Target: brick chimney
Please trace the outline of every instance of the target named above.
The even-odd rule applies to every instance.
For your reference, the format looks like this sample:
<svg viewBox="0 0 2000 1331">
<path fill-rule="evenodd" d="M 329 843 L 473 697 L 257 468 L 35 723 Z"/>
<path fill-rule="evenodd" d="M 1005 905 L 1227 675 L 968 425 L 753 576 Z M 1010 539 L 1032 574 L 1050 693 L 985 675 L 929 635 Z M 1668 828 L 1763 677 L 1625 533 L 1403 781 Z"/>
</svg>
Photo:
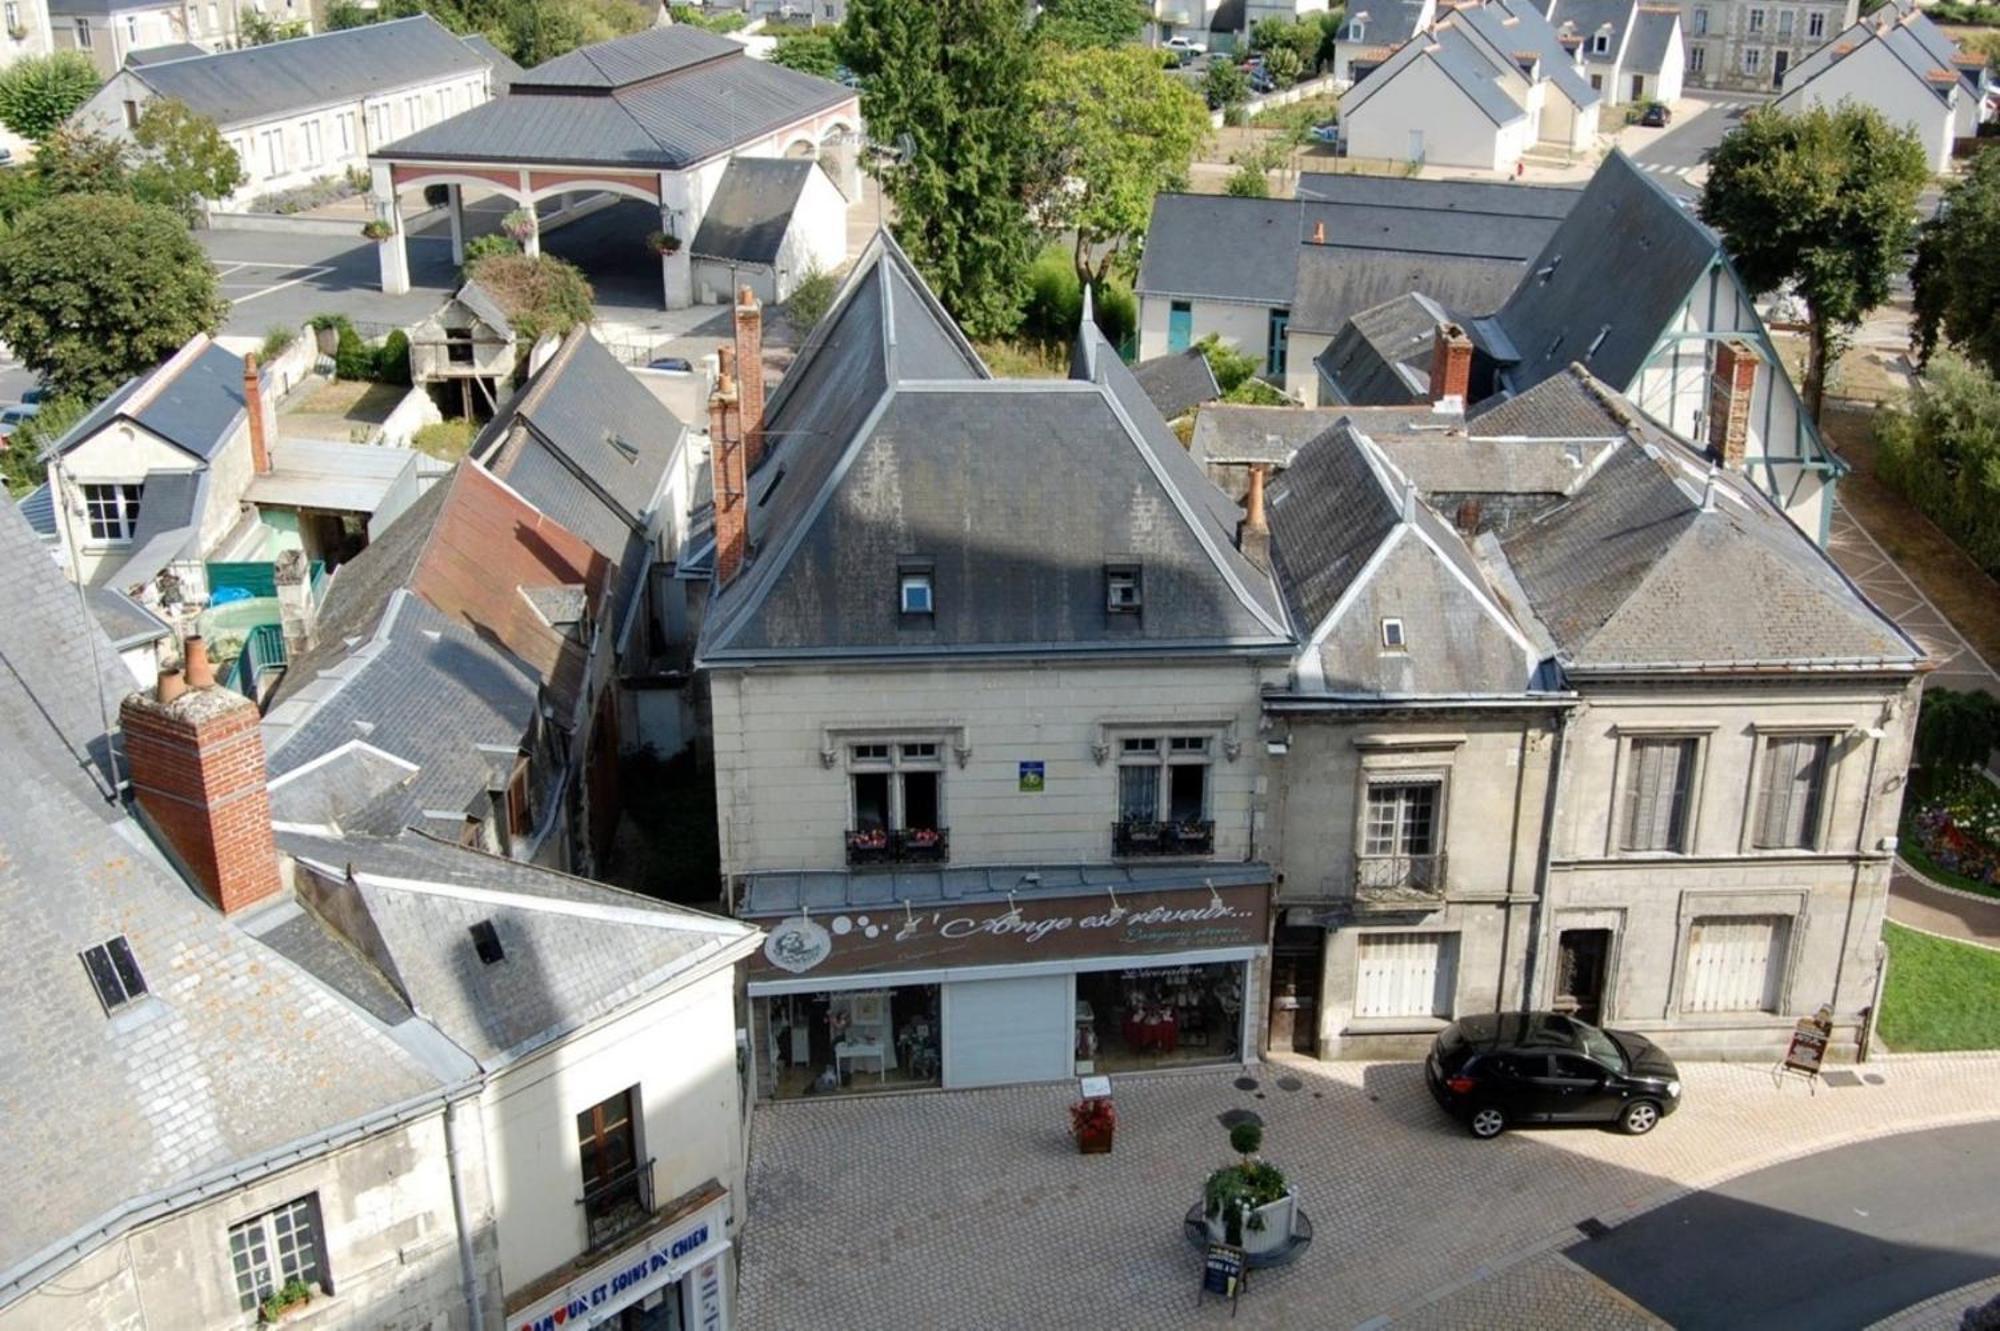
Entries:
<svg viewBox="0 0 2000 1331">
<path fill-rule="evenodd" d="M 1708 442 L 1711 454 L 1722 466 L 1738 471 L 1745 467 L 1751 408 L 1760 356 L 1745 341 L 1733 340 L 1717 344 L 1711 380 L 1708 414 Z"/>
<path fill-rule="evenodd" d="M 266 768 L 258 708 L 239 692 L 217 685 L 201 639 L 190 636 L 184 650 L 186 687 L 179 671 L 164 671 L 157 693 L 133 692 L 121 705 L 121 723 L 136 802 L 213 904 L 229 915 L 272 897 L 283 888 L 269 805 Z"/>
<path fill-rule="evenodd" d="M 243 390 L 254 471 L 259 475 L 269 474 L 272 469 L 269 451 L 270 437 L 275 434 L 274 422 L 267 418 L 256 354 L 250 353 L 244 356 L 244 371 Z"/>
<path fill-rule="evenodd" d="M 1472 343 L 1461 327 L 1454 323 L 1444 322 L 1436 327 L 1430 370 L 1429 395 L 1433 403 L 1444 404 L 1449 401 L 1462 408 L 1468 393 L 1473 354 Z"/>
<path fill-rule="evenodd" d="M 748 284 L 739 288 L 734 314 L 734 336 L 738 391 L 738 424 L 744 452 L 744 475 L 753 474 L 763 457 L 764 374 L 761 306 Z"/>
<path fill-rule="evenodd" d="M 1241 553 L 1260 568 L 1268 572 L 1271 566 L 1270 551 L 1270 538 L 1265 505 L 1265 490 L 1269 464 L 1257 463 L 1249 468 L 1249 486 L 1244 503 L 1244 516 L 1239 526 L 1238 543 Z"/>
<path fill-rule="evenodd" d="M 737 435 L 741 422 L 738 391 L 731 373 L 731 347 L 718 348 L 719 378 L 710 399 L 711 468 L 713 481 L 716 547 L 715 566 L 717 588 L 725 586 L 735 577 L 747 555 L 747 475 L 744 464 L 744 447 Z"/>
</svg>

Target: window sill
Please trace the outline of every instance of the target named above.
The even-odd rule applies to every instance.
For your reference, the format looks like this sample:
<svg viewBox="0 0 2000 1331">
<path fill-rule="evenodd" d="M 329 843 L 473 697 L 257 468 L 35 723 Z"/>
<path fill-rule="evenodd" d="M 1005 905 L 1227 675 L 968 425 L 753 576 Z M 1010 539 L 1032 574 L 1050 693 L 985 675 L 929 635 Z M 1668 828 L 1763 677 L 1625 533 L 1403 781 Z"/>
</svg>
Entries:
<svg viewBox="0 0 2000 1331">
<path fill-rule="evenodd" d="M 1341 1031 L 1342 1036 L 1357 1035 L 1437 1034 L 1452 1024 L 1450 1018 L 1390 1017 L 1389 1018 L 1351 1019 Z"/>
</svg>

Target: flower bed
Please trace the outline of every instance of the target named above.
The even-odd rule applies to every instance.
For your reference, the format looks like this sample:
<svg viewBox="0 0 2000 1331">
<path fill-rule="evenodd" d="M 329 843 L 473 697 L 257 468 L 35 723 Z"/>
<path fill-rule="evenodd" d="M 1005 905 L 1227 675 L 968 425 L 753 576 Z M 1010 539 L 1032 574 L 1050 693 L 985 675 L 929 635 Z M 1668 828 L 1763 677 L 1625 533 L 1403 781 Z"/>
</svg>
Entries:
<svg viewBox="0 0 2000 1331">
<path fill-rule="evenodd" d="M 2000 790 L 1976 772 L 1966 772 L 1910 790 L 1914 813 L 1908 820 L 1907 833 L 1916 853 L 1910 856 L 1920 870 L 1932 868 L 1974 887 L 1992 891 L 2000 888 Z"/>
</svg>

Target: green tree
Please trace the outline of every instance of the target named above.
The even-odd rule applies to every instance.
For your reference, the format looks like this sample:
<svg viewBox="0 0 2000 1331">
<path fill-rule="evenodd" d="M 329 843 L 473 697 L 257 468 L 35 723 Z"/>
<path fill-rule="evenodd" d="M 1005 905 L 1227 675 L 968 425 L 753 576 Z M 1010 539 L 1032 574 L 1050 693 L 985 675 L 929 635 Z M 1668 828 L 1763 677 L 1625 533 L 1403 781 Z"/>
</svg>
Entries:
<svg viewBox="0 0 2000 1331">
<path fill-rule="evenodd" d="M 46 470 L 40 456 L 87 414 L 89 404 L 73 395 L 44 400 L 36 415 L 22 422 L 0 448 L 0 477 L 10 498 L 18 499 L 46 481 Z"/>
<path fill-rule="evenodd" d="M 862 114 L 877 141 L 908 145 L 897 161 L 870 163 L 897 214 L 896 234 L 959 323 L 974 337 L 995 337 L 1011 331 L 1020 320 L 1024 273 L 1035 249 L 1035 235 L 1022 196 L 1037 130 L 1029 121 L 1030 50 L 1019 0 L 853 0 L 838 40 L 844 63 L 863 79 Z"/>
<path fill-rule="evenodd" d="M 1940 213 L 1921 227 L 1916 262 L 1912 271 L 1916 320 L 1912 343 L 1927 363 L 1943 337 L 1993 372 L 2000 375 L 2000 265 L 1994 258 L 2000 255 L 2000 154 L 1984 151 L 1974 157 L 1970 173 L 1946 189 Z"/>
<path fill-rule="evenodd" d="M 1987 572 L 2000 576 L 2000 382 L 1947 351 L 1939 352 L 1913 387 L 1906 406 L 1879 411 L 1874 421 L 1878 475 L 1905 496 Z"/>
<path fill-rule="evenodd" d="M 1270 193 L 1268 177 L 1263 169 L 1253 162 L 1241 162 L 1226 180 L 1225 193 L 1232 197 L 1255 198 L 1268 198 Z"/>
<path fill-rule="evenodd" d="M 1925 769 L 1962 770 L 1982 768 L 2000 743 L 2000 703 L 1990 695 L 1974 690 L 1962 691 L 1932 686 L 1924 688 L 1915 735 L 1914 762 Z"/>
<path fill-rule="evenodd" d="M 1045 49 L 1029 87 L 1029 119 L 1039 134 L 1026 193 L 1035 219 L 1046 232 L 1073 233 L 1073 261 L 1081 282 L 1102 281 L 1118 252 L 1144 234 L 1157 192 L 1186 186 L 1190 162 L 1210 131 L 1201 97 L 1165 71 L 1155 53 L 1142 47 Z"/>
<path fill-rule="evenodd" d="M 1203 89 L 1208 106 L 1212 109 L 1226 110 L 1241 106 L 1248 98 L 1250 91 L 1248 77 L 1241 67 L 1227 59 L 1211 61 L 1204 76 Z"/>
<path fill-rule="evenodd" d="M 1223 345 L 1218 334 L 1211 333 L 1196 342 L 1196 347 L 1208 362 L 1220 389 L 1226 394 L 1234 391 L 1255 374 L 1258 363 L 1253 357 Z"/>
<path fill-rule="evenodd" d="M 1290 87 L 1299 81 L 1305 69 L 1305 61 L 1292 46 L 1276 46 L 1266 54 L 1265 68 L 1273 81 L 1280 89 Z"/>
<path fill-rule="evenodd" d="M 1792 115 L 1765 108 L 1753 112 L 1711 153 L 1711 172 L 1701 203 L 1701 218 L 1720 232 L 1746 283 L 1759 294 L 1793 283 L 1807 309 L 1810 338 L 1803 396 L 1815 421 L 1819 418 L 1828 372 L 1866 314 L 1889 298 L 1891 282 L 1913 240 L 1916 198 L 1930 178 L 1928 160 L 1913 131 L 1895 128 L 1875 108 L 1845 103 Z"/>
<path fill-rule="evenodd" d="M 49 56 L 31 56 L 19 60 L 0 72 L 0 123 L 16 134 L 39 143 L 43 141 L 94 94 L 102 81 L 89 57 L 77 51 L 62 51 Z"/>
<path fill-rule="evenodd" d="M 342 30 L 365 26 L 376 20 L 374 12 L 364 8 L 354 0 L 333 0 L 326 8 L 326 29 L 331 30 Z"/>
<path fill-rule="evenodd" d="M 771 57 L 773 63 L 828 79 L 836 78 L 840 65 L 834 30 L 824 28 L 811 28 L 791 31 L 780 36 Z"/>
<path fill-rule="evenodd" d="M 125 142 L 73 125 L 59 126 L 38 148 L 32 170 L 44 196 L 91 193 L 127 193 L 130 188 L 129 146 Z"/>
<path fill-rule="evenodd" d="M 838 289 L 835 278 L 821 269 L 815 261 L 795 282 L 784 307 L 786 316 L 797 336 L 801 340 L 817 326 L 830 308 Z"/>
<path fill-rule="evenodd" d="M 176 99 L 159 99 L 147 105 L 134 130 L 137 158 L 131 173 L 133 194 L 143 201 L 169 206 L 191 222 L 198 215 L 203 200 L 223 199 L 248 180 L 234 149 L 224 140 L 213 121 L 194 112 Z"/>
<path fill-rule="evenodd" d="M 304 20 L 279 21 L 254 10 L 241 10 L 239 14 L 239 28 L 242 46 L 266 45 L 307 35 L 308 27 Z"/>
<path fill-rule="evenodd" d="M 1034 34 L 1037 38 L 1068 47 L 1113 47 L 1136 41 L 1147 18 L 1147 9 L 1135 0 L 1045 0 L 1035 24 Z"/>
<path fill-rule="evenodd" d="M 59 394 L 98 400 L 126 379 L 164 359 L 196 333 L 218 329 L 228 307 L 218 290 L 215 270 L 183 221 L 171 210 L 118 195 L 82 194 L 53 199 L 25 216 L 11 235 L 0 241 L 0 338 Z"/>
</svg>

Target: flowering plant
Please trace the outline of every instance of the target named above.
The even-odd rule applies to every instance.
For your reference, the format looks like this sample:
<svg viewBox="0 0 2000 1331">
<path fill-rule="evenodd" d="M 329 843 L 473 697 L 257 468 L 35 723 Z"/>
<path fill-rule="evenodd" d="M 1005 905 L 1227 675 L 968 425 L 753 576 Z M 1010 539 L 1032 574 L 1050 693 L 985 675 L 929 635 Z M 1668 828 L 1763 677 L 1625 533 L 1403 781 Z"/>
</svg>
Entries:
<svg viewBox="0 0 2000 1331">
<path fill-rule="evenodd" d="M 662 255 L 671 255 L 679 251 L 682 244 L 680 237 L 670 232 L 656 230 L 648 234 L 647 245 L 654 253 Z"/>
<path fill-rule="evenodd" d="M 499 221 L 504 233 L 518 243 L 525 244 L 528 239 L 536 231 L 536 219 L 535 214 L 526 209 L 514 209 L 505 214 Z"/>
<path fill-rule="evenodd" d="M 1917 813 L 1913 823 L 1914 837 L 1924 855 L 1939 867 L 1981 883 L 2000 885 L 2000 793 L 1982 777 L 1969 773 L 1939 791 Z"/>
<path fill-rule="evenodd" d="M 1110 1133 L 1116 1126 L 1116 1113 L 1114 1103 L 1109 1098 L 1089 1098 L 1072 1105 L 1069 1110 L 1072 1135 L 1079 1138 Z"/>
</svg>

